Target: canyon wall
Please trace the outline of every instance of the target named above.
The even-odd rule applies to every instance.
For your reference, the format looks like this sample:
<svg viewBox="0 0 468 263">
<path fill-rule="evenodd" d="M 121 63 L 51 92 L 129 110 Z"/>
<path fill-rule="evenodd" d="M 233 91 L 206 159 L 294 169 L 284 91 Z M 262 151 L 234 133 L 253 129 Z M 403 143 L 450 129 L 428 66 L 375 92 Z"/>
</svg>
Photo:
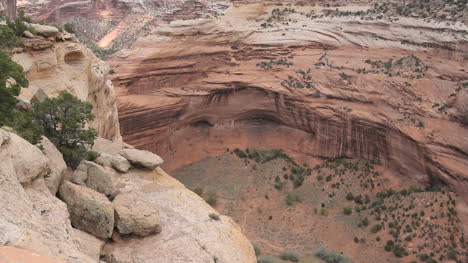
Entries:
<svg viewBox="0 0 468 263">
<path fill-rule="evenodd" d="M 461 190 L 467 186 L 467 149 L 466 109 L 463 105 L 466 97 L 466 62 L 467 56 L 466 26 L 461 23 L 429 23 L 415 18 L 401 18 L 397 22 L 388 20 L 372 21 L 356 18 L 309 17 L 307 13 L 320 12 L 323 8 L 306 6 L 273 19 L 272 25 L 264 25 L 277 5 L 262 4 L 231 6 L 220 18 L 177 21 L 159 27 L 148 36 L 137 41 L 133 50 L 122 51 L 110 60 L 116 72 L 112 80 L 116 87 L 122 134 L 125 140 L 137 147 L 160 153 L 167 161 L 165 168 L 171 171 L 191 162 L 237 147 L 282 148 L 292 153 L 325 158 L 361 158 L 379 161 L 400 175 L 410 177 L 428 185 L 444 183 Z M 260 64 L 281 60 L 292 64 L 272 64 L 264 67 Z M 365 9 L 365 6 L 355 6 L 353 10 Z M 391 60 L 388 69 L 382 65 Z"/>
<path fill-rule="evenodd" d="M 5 15 L 11 18 L 15 18 L 16 16 L 16 0 L 0 0 L 0 11 L 3 11 Z"/>
<path fill-rule="evenodd" d="M 98 131 L 98 135 L 109 140 L 121 140 L 117 109 L 115 102 L 115 93 L 114 88 L 108 77 L 110 68 L 107 64 L 98 58 L 72 35 L 67 33 L 57 33 L 56 35 L 45 38 L 39 37 L 24 39 L 24 48 L 16 49 L 12 55 L 13 60 L 22 66 L 29 81 L 29 87 L 22 89 L 19 99 L 28 103 L 34 100 L 57 96 L 61 91 L 68 91 L 82 100 L 91 102 L 93 106 L 93 113 L 96 119 L 89 125 Z"/>
</svg>

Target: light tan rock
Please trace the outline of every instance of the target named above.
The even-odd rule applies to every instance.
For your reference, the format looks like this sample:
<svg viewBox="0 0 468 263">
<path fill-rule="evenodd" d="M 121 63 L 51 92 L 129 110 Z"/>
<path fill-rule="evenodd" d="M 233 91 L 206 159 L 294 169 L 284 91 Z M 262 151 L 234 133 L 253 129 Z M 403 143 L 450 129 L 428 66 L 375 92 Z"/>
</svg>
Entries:
<svg viewBox="0 0 468 263">
<path fill-rule="evenodd" d="M 163 162 L 162 158 L 155 154 L 147 151 L 134 149 L 123 149 L 120 153 L 120 155 L 127 159 L 133 165 L 149 169 L 154 169 L 162 164 Z"/>
<path fill-rule="evenodd" d="M 0 147 L 0 159 L 2 163 L 7 162 L 7 159 L 11 159 L 15 173 L 20 183 L 28 183 L 40 175 L 45 175 L 49 170 L 49 161 L 39 149 L 14 133 L 10 133 L 0 129 L 1 136 L 5 139 Z"/>
<path fill-rule="evenodd" d="M 69 216 L 66 205 L 58 199 L 50 194 L 42 176 L 37 177 L 32 181 L 28 182 L 26 188 L 23 187 L 15 173 L 15 168 L 13 160 L 1 155 L 0 170 L 0 246 L 7 245 L 30 250 L 48 256 L 72 262 L 79 262 L 88 263 L 93 262 L 90 258 L 83 254 L 75 245 L 70 235 L 71 231 L 71 226 Z M 38 158 L 39 156 L 32 155 L 33 158 Z"/>
<path fill-rule="evenodd" d="M 101 165 L 105 167 L 108 167 L 113 168 L 119 172 L 126 173 L 131 167 L 131 165 L 129 161 L 120 155 L 114 155 L 102 153 L 97 159 L 96 162 Z"/>
<path fill-rule="evenodd" d="M 105 245 L 103 252 L 106 262 L 139 263 L 145 263 L 156 262 L 160 263 L 189 262 L 199 263 L 210 262 L 216 257 L 218 262 L 255 263 L 256 259 L 251 243 L 241 232 L 239 226 L 228 217 L 221 216 L 219 221 L 211 220 L 208 215 L 217 212 L 191 191 L 186 188 L 179 182 L 168 175 L 162 169 L 158 168 L 153 171 L 133 169 L 117 178 L 126 185 L 119 190 L 124 191 L 140 191 L 152 205 L 158 208 L 161 220 L 162 229 L 161 233 L 140 238 L 128 238 L 116 241 Z"/>
<path fill-rule="evenodd" d="M 62 199 L 67 205 L 72 225 L 76 228 L 87 232 L 99 238 L 111 238 L 114 225 L 114 211 L 111 203 L 104 195 L 86 187 L 74 184 L 70 182 L 64 182 L 61 186 L 59 192 Z"/>
<path fill-rule="evenodd" d="M 90 127 L 95 128 L 100 136 L 104 137 L 111 140 L 121 140 L 117 108 L 115 102 L 115 93 L 114 88 L 108 78 L 109 66 L 104 62 L 99 59 L 88 49 L 83 45 L 77 42 L 70 36 L 59 34 L 63 37 L 61 41 L 48 40 L 37 38 L 24 40 L 25 49 L 29 52 L 19 52 L 12 55 L 12 59 L 24 68 L 29 84 L 29 88 L 24 90 L 36 91 L 40 89 L 49 97 L 55 97 L 62 91 L 67 91 L 84 101 L 90 101 L 93 105 L 93 113 L 96 117 L 94 121 L 90 122 Z M 23 99 L 30 100 L 33 98 L 34 92 L 22 92 Z M 55 33 L 55 28 L 51 30 Z"/>
<path fill-rule="evenodd" d="M 99 262 L 101 251 L 103 247 L 104 243 L 105 242 L 101 240 L 92 235 L 77 229 L 73 228 L 73 236 L 75 240 L 78 244 L 78 246 L 84 253 L 97 262 Z"/>
<path fill-rule="evenodd" d="M 49 164 L 50 170 L 44 177 L 45 178 L 45 182 L 50 191 L 52 195 L 56 194 L 59 186 L 63 178 L 65 170 L 68 168 L 64 160 L 62 155 L 51 141 L 45 137 L 43 137 L 41 143 L 44 149 L 43 151 L 45 155 L 49 160 Z"/>
<path fill-rule="evenodd" d="M 3 246 L 5 247 L 0 247 L 0 262 L 5 263 L 63 263 L 63 261 L 40 255 L 32 251 L 13 247 L 7 246 Z"/>
<path fill-rule="evenodd" d="M 144 195 L 138 192 L 131 192 L 129 193 L 124 193 L 117 196 L 113 201 L 113 205 L 115 212 L 115 223 L 116 227 L 120 233 L 125 235 L 130 234 L 134 234 L 140 236 L 146 236 L 152 234 L 161 232 L 160 217 L 157 208 L 149 201 L 148 201 Z"/>
<path fill-rule="evenodd" d="M 116 192 L 114 184 L 112 178 L 111 172 L 106 170 L 105 168 L 95 163 L 91 162 L 86 162 L 87 167 L 87 174 L 85 182 L 86 186 L 97 191 L 98 192 L 103 194 L 108 197 L 114 197 Z"/>
<path fill-rule="evenodd" d="M 36 30 L 38 35 L 49 37 L 47 36 L 54 36 L 59 33 L 59 32 L 58 28 L 52 26 L 36 24 L 30 23 L 32 24 L 28 24 L 35 30 Z"/>
</svg>

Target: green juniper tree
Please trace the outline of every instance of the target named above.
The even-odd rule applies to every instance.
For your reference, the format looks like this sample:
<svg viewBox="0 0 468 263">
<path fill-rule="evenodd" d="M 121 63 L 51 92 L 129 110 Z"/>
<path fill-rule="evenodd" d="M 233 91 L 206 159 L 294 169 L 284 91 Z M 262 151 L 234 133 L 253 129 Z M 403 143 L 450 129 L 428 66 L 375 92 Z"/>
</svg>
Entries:
<svg viewBox="0 0 468 263">
<path fill-rule="evenodd" d="M 86 128 L 87 122 L 93 120 L 92 107 L 91 103 L 82 101 L 68 92 L 64 90 L 57 98 L 47 98 L 43 101 L 33 105 L 32 112 L 35 121 L 43 128 L 45 136 L 51 140 L 62 153 L 66 162 L 73 167 L 77 165 L 83 158 L 88 159 L 92 158 L 93 153 L 87 150 L 92 146 L 97 135 L 96 130 Z"/>
</svg>

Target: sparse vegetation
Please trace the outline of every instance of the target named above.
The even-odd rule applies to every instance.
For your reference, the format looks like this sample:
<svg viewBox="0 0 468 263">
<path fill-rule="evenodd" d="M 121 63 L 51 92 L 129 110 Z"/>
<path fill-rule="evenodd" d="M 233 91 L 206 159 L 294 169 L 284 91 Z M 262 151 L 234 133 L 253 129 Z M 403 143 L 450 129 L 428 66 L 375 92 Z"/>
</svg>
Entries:
<svg viewBox="0 0 468 263">
<path fill-rule="evenodd" d="M 278 60 L 271 60 L 267 62 L 260 62 L 256 64 L 256 66 L 265 69 L 271 69 L 276 65 L 283 65 L 289 67 L 293 65 L 293 63 L 288 61 L 287 58 L 281 58 Z"/>
<path fill-rule="evenodd" d="M 324 248 L 319 248 L 314 254 L 328 263 L 352 263 L 352 261 L 350 259 L 345 256 L 341 254 Z"/>
<path fill-rule="evenodd" d="M 283 260 L 293 262 L 298 262 L 299 260 L 299 255 L 298 257 L 297 253 L 290 251 L 285 251 L 280 254 L 280 258 Z"/>
<path fill-rule="evenodd" d="M 213 191 L 209 191 L 206 193 L 205 200 L 209 205 L 214 206 L 217 204 L 218 198 L 217 193 Z"/>
</svg>

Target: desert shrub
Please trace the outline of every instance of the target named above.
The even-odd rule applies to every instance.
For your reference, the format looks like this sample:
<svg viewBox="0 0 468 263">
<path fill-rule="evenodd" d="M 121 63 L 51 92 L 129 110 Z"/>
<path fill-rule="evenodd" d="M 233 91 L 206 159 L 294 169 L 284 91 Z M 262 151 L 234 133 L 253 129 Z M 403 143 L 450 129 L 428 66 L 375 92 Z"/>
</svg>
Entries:
<svg viewBox="0 0 468 263">
<path fill-rule="evenodd" d="M 314 254 L 328 263 L 352 263 L 352 261 L 347 257 L 341 254 L 334 251 L 331 251 L 324 248 L 319 248 Z"/>
<path fill-rule="evenodd" d="M 215 206 L 218 200 L 218 197 L 216 192 L 212 191 L 208 191 L 205 197 L 205 200 L 209 205 L 214 206 Z"/>
<path fill-rule="evenodd" d="M 66 22 L 68 23 L 66 23 L 63 25 L 63 29 L 69 33 L 73 33 L 72 34 L 76 33 L 74 26 L 72 23 Z"/>
<path fill-rule="evenodd" d="M 281 253 L 280 256 L 281 259 L 286 261 L 297 262 L 299 261 L 299 255 L 298 257 L 297 253 L 290 251 L 285 251 Z"/>
<path fill-rule="evenodd" d="M 255 243 L 252 243 L 253 249 L 254 247 L 255 254 L 257 257 L 260 256 L 261 252 L 261 249 L 259 245 Z"/>
<path fill-rule="evenodd" d="M 295 193 L 288 193 L 286 197 L 285 201 L 288 206 L 294 205 L 294 204 L 302 201 L 301 196 L 300 198 L 299 194 Z"/>
<path fill-rule="evenodd" d="M 96 130 L 86 128 L 87 122 L 94 119 L 92 112 L 92 104 L 88 102 L 84 102 L 64 90 L 57 98 L 46 98 L 44 101 L 33 104 L 32 110 L 32 114 L 36 123 L 42 127 L 44 134 L 57 148 L 63 154 L 65 162 L 73 167 L 77 166 L 82 159 L 87 159 L 92 158 L 93 153 L 90 153 L 88 149 L 91 148 L 97 135 Z"/>
<path fill-rule="evenodd" d="M 352 213 L 352 208 L 346 207 L 344 208 L 343 209 L 343 213 L 346 215 L 351 215 Z"/>
<path fill-rule="evenodd" d="M 352 193 L 348 193 L 346 196 L 346 199 L 349 201 L 353 201 L 354 199 L 354 197 Z"/>
<path fill-rule="evenodd" d="M 279 263 L 279 262 L 275 257 L 268 255 L 262 255 L 257 258 L 257 263 Z"/>
<path fill-rule="evenodd" d="M 408 255 L 408 253 L 405 248 L 404 248 L 399 245 L 395 245 L 393 249 L 393 252 L 396 257 L 402 257 Z"/>
<path fill-rule="evenodd" d="M 217 221 L 221 219 L 220 218 L 218 214 L 214 213 L 210 213 L 209 216 L 210 218 Z"/>
<path fill-rule="evenodd" d="M 382 227 L 381 226 L 380 224 L 378 224 L 374 225 L 371 229 L 371 232 L 374 233 L 376 233 L 380 231 Z"/>
<path fill-rule="evenodd" d="M 365 218 L 361 221 L 362 226 L 366 227 L 367 226 L 368 226 L 370 222 L 367 217 Z"/>
<path fill-rule="evenodd" d="M 203 189 L 204 188 L 198 187 L 194 189 L 193 192 L 200 196 L 202 196 L 204 191 Z"/>
</svg>

